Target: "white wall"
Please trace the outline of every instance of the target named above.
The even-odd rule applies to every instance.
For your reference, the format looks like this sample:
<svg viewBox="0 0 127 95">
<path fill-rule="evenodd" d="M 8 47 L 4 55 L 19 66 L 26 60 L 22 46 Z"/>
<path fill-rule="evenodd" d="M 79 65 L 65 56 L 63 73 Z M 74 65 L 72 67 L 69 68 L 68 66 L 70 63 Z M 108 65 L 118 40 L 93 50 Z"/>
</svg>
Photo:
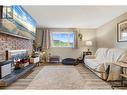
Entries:
<svg viewBox="0 0 127 95">
<path fill-rule="evenodd" d="M 79 31 L 83 36 L 83 40 L 81 41 L 79 41 L 79 48 L 78 49 L 66 48 L 52 48 L 48 50 L 48 53 L 51 53 L 51 55 L 58 55 L 62 58 L 60 59 L 69 58 L 67 57 L 72 58 L 76 58 L 80 56 L 81 56 L 81 55 L 83 51 L 87 51 L 87 47 L 85 45 L 85 40 L 92 40 L 93 42 L 93 48 L 89 48 L 93 51 L 91 52 L 95 52 L 96 48 L 96 34 L 95 29 L 78 29 L 78 33 Z M 52 31 L 51 29 L 50 31 Z"/>
<path fill-rule="evenodd" d="M 79 49 L 82 50 L 82 48 L 85 48 L 84 51 L 87 51 L 88 48 L 90 48 L 90 50 L 94 53 L 96 50 L 97 49 L 96 44 L 96 29 L 79 29 L 79 34 L 80 32 L 83 36 L 83 40 L 79 42 Z M 91 40 L 93 44 L 91 47 L 87 47 L 85 45 L 85 41 L 88 41 L 86 40 Z"/>
<path fill-rule="evenodd" d="M 121 48 L 127 48 L 127 42 L 117 42 L 117 24 L 121 22 L 122 21 L 127 20 L 127 13 L 124 14 L 120 16 L 105 24 L 97 29 L 97 45 L 98 49 L 100 47 L 106 47 L 110 48 L 114 47 Z"/>
</svg>

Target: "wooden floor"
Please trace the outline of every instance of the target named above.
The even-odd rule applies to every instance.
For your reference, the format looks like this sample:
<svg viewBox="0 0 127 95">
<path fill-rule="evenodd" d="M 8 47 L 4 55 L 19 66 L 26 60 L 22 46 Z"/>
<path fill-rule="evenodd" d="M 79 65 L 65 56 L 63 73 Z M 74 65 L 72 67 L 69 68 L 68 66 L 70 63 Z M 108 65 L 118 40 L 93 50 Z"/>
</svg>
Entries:
<svg viewBox="0 0 127 95">
<path fill-rule="evenodd" d="M 8 89 L 17 90 L 21 90 L 25 89 L 34 78 L 37 74 L 43 67 L 42 65 L 40 66 L 38 66 L 34 68 L 34 69 L 23 76 L 17 80 L 15 80 L 17 81 L 13 83 L 7 87 L 3 88 L 0 89 Z"/>
<path fill-rule="evenodd" d="M 74 67 L 79 71 L 79 72 L 85 80 L 87 83 L 87 88 L 88 90 L 90 86 L 90 89 L 111 89 L 110 87 L 112 86 L 107 82 L 104 81 L 100 79 L 88 69 L 83 66 L 83 64 L 80 64 Z M 26 89 L 26 88 L 38 73 L 43 67 L 49 65 L 47 66 L 58 65 L 63 65 L 61 64 L 45 64 L 43 65 L 43 64 L 41 65 L 36 67 L 30 72 L 20 78 L 15 82 L 10 85 L 10 86 L 3 88 L 0 89 L 7 90 L 21 90 Z"/>
<path fill-rule="evenodd" d="M 49 65 L 49 66 L 52 65 L 50 66 L 55 65 L 63 65 L 61 64 L 40 64 L 40 65 L 35 67 L 34 69 L 23 76 L 7 87 L 2 88 L 4 87 L 0 88 L 0 89 L 9 90 L 21 90 L 25 89 L 34 78 L 43 67 Z"/>
</svg>

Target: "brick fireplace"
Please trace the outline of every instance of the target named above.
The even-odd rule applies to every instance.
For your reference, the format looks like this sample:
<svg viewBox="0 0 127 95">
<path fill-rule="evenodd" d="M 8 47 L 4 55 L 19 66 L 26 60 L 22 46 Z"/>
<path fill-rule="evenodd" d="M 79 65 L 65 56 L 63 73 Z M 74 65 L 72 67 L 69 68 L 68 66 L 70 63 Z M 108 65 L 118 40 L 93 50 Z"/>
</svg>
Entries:
<svg viewBox="0 0 127 95">
<path fill-rule="evenodd" d="M 5 51 L 8 50 L 14 50 L 27 49 L 32 51 L 32 41 L 30 40 L 25 39 L 13 36 L 1 33 L 0 34 L 0 61 L 5 60 Z"/>
</svg>

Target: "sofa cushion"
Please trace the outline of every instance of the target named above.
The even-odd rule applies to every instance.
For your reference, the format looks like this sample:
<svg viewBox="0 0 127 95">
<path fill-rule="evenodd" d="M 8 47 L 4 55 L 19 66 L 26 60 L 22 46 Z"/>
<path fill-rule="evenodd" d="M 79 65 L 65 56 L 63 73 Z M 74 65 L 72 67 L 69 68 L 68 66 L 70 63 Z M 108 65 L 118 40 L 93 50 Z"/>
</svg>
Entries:
<svg viewBox="0 0 127 95">
<path fill-rule="evenodd" d="M 92 69 L 97 69 L 100 65 L 104 63 L 103 60 L 91 59 L 86 59 L 85 62 L 85 64 L 91 68 Z"/>
<path fill-rule="evenodd" d="M 120 49 L 116 48 L 115 50 L 114 48 L 114 52 L 113 61 L 116 62 L 117 62 L 124 53 L 125 51 L 125 49 Z"/>
<path fill-rule="evenodd" d="M 115 49 L 109 49 L 105 58 L 105 61 L 108 63 L 112 63 L 113 61 L 113 55 L 114 51 L 113 50 Z"/>
<path fill-rule="evenodd" d="M 96 59 L 100 60 L 101 59 L 105 59 L 105 58 L 107 54 L 108 48 L 100 48 L 96 51 L 95 56 L 96 54 Z"/>
<path fill-rule="evenodd" d="M 127 50 L 125 50 L 121 57 L 120 57 L 118 61 L 120 62 L 127 63 Z"/>
<path fill-rule="evenodd" d="M 122 49 L 112 48 L 108 50 L 106 57 L 106 62 L 112 63 L 117 62 L 124 52 L 126 50 Z"/>
</svg>

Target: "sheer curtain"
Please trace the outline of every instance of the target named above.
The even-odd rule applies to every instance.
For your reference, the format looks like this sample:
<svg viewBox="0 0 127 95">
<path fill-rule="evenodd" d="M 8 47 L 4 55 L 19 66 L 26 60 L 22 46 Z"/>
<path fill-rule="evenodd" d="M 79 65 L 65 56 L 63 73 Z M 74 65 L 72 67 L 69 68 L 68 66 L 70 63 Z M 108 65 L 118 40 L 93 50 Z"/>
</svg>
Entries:
<svg viewBox="0 0 127 95">
<path fill-rule="evenodd" d="M 46 28 L 43 29 L 42 38 L 42 50 L 45 50 L 50 48 L 50 33 L 48 29 Z"/>
<path fill-rule="evenodd" d="M 77 29 L 73 29 L 74 35 L 74 48 L 77 49 L 78 47 L 78 30 Z"/>
</svg>

